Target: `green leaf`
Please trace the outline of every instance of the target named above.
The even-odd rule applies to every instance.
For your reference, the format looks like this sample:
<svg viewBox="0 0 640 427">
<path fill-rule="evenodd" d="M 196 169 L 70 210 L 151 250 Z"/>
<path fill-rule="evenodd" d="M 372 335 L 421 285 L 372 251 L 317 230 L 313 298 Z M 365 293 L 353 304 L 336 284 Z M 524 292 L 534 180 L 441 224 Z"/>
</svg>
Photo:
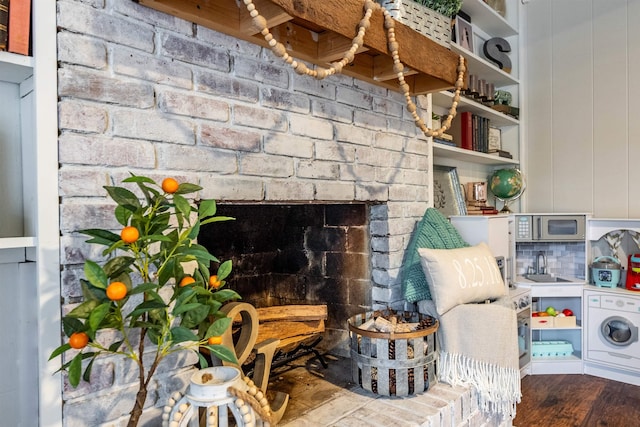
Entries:
<svg viewBox="0 0 640 427">
<path fill-rule="evenodd" d="M 61 354 L 65 352 L 71 348 L 69 343 L 65 343 L 54 350 L 51 354 L 48 360 L 51 360 Z"/>
<path fill-rule="evenodd" d="M 136 286 L 127 294 L 132 295 L 142 293 L 152 290 L 154 291 L 159 287 L 156 283 L 150 282 L 146 283 L 144 283 Z"/>
<path fill-rule="evenodd" d="M 117 205 L 114 212 L 117 222 L 123 226 L 124 226 L 128 225 L 129 221 L 130 218 L 132 214 L 131 211 L 119 205 Z"/>
<path fill-rule="evenodd" d="M 127 273 L 131 271 L 130 266 L 135 262 L 135 258 L 128 256 L 119 256 L 114 258 L 113 258 L 106 262 L 103 269 L 105 273 L 108 277 L 113 277 L 121 275 L 123 273 Z"/>
<path fill-rule="evenodd" d="M 214 293 L 214 297 L 217 301 L 224 302 L 231 300 L 240 299 L 241 299 L 241 297 L 236 291 L 229 289 L 221 289 L 215 292 Z"/>
<path fill-rule="evenodd" d="M 192 329 L 196 328 L 208 315 L 210 310 L 209 306 L 201 304 L 198 308 L 190 310 L 183 315 L 181 325 L 187 328 Z"/>
<path fill-rule="evenodd" d="M 82 378 L 84 381 L 88 382 L 90 381 L 90 377 L 94 361 L 96 360 L 96 357 L 99 353 L 93 357 L 86 367 L 83 375 Z"/>
<path fill-rule="evenodd" d="M 159 342 L 161 337 L 161 333 L 160 333 L 159 329 L 155 328 L 156 327 L 147 326 L 147 335 L 150 340 L 154 345 L 158 345 Z"/>
<path fill-rule="evenodd" d="M 186 255 L 190 255 L 195 257 L 199 260 L 217 261 L 217 258 L 209 253 L 207 249 L 200 245 L 194 244 L 193 246 L 181 248 L 180 252 Z"/>
<path fill-rule="evenodd" d="M 105 289 L 97 288 L 91 286 L 89 282 L 84 279 L 80 279 L 80 283 L 85 301 L 94 300 L 102 300 L 106 298 L 106 294 Z"/>
<path fill-rule="evenodd" d="M 88 328 L 79 319 L 74 317 L 70 317 L 67 315 L 62 318 L 62 324 L 64 332 L 66 336 L 70 337 L 72 333 L 77 332 L 83 332 Z"/>
<path fill-rule="evenodd" d="M 165 304 L 154 301 L 145 301 L 138 305 L 127 317 L 129 318 L 135 319 L 142 314 L 143 314 L 155 309 L 162 309 L 167 308 Z"/>
<path fill-rule="evenodd" d="M 80 381 L 81 376 L 82 362 L 82 353 L 78 353 L 73 359 L 69 366 L 68 373 L 68 378 L 70 383 L 73 387 L 77 387 Z"/>
<path fill-rule="evenodd" d="M 95 262 L 90 260 L 86 260 L 84 266 L 84 272 L 87 279 L 91 284 L 96 287 L 102 289 L 106 289 L 108 282 L 108 277 L 104 270 Z"/>
<path fill-rule="evenodd" d="M 192 332 L 191 330 L 181 326 L 178 326 L 171 329 L 172 340 L 174 344 L 182 342 L 193 341 L 199 341 L 199 337 Z"/>
<path fill-rule="evenodd" d="M 216 320 L 210 327 L 209 327 L 205 335 L 205 338 L 208 338 L 212 336 L 221 336 L 227 329 L 231 323 L 232 319 L 227 317 Z"/>
<path fill-rule="evenodd" d="M 111 352 L 116 352 L 120 347 L 124 341 L 125 340 L 119 340 L 121 341 L 117 341 L 111 344 L 108 349 Z"/>
<path fill-rule="evenodd" d="M 91 330 L 96 331 L 98 330 L 102 322 L 111 308 L 111 303 L 106 302 L 100 305 L 95 308 L 91 312 L 89 316 L 89 326 Z"/>
<path fill-rule="evenodd" d="M 143 236 L 143 238 L 148 239 L 154 241 L 160 241 L 169 242 L 169 243 L 173 242 L 172 238 L 169 236 L 161 234 L 151 234 L 153 235 Z"/>
<path fill-rule="evenodd" d="M 201 225 L 205 225 L 210 223 L 217 222 L 233 220 L 237 219 L 233 217 L 221 216 L 215 216 L 217 217 L 212 217 L 201 221 Z"/>
<path fill-rule="evenodd" d="M 130 211 L 135 212 L 141 208 L 140 202 L 135 194 L 129 190 L 121 187 L 105 186 L 105 188 L 111 197 L 117 204 Z"/>
<path fill-rule="evenodd" d="M 199 205 L 198 214 L 198 218 L 201 220 L 205 219 L 205 218 L 213 216 L 217 211 L 217 206 L 215 200 L 208 199 L 206 200 L 202 200 Z"/>
<path fill-rule="evenodd" d="M 116 242 L 120 241 L 121 239 L 119 235 L 107 230 L 99 229 L 87 229 L 85 230 L 81 230 L 80 232 L 89 236 L 93 238 L 86 241 L 87 243 L 98 244 L 109 246 Z"/>
<path fill-rule="evenodd" d="M 73 309 L 72 311 L 68 313 L 66 317 L 69 317 L 81 319 L 87 319 L 90 315 L 94 308 L 99 305 L 99 301 L 95 300 L 89 300 L 91 301 L 86 301 Z"/>
<path fill-rule="evenodd" d="M 127 244 L 123 242 L 125 241 L 119 240 L 103 250 L 102 255 L 106 257 L 107 256 L 116 250 L 126 246 Z M 127 249 L 125 248 L 125 250 L 129 250 Z"/>
<path fill-rule="evenodd" d="M 189 183 L 184 183 L 180 184 L 178 189 L 176 193 L 174 194 L 174 198 L 176 194 L 186 194 L 193 193 L 202 190 L 202 187 L 195 184 Z"/>
<path fill-rule="evenodd" d="M 132 173 L 132 176 L 124 179 L 121 181 L 124 183 L 144 183 L 155 184 L 157 185 L 155 181 L 149 177 L 133 175 Z"/>
<path fill-rule="evenodd" d="M 200 223 L 201 222 L 197 221 L 190 230 L 187 236 L 190 240 L 193 240 L 197 238 L 199 234 L 200 230 Z"/>
<path fill-rule="evenodd" d="M 173 315 L 178 316 L 183 313 L 197 308 L 202 305 L 202 304 L 195 302 L 194 303 L 182 304 L 176 304 L 176 305 L 173 311 Z"/>
<path fill-rule="evenodd" d="M 189 217 L 191 210 L 191 206 L 187 200 L 183 197 L 177 194 L 174 194 L 173 199 L 173 201 L 176 207 L 176 210 L 180 212 L 185 218 L 189 218 Z"/>
<path fill-rule="evenodd" d="M 231 260 L 227 260 L 220 265 L 218 269 L 217 274 L 219 280 L 223 280 L 227 278 L 231 272 L 232 270 L 232 262 Z"/>
<path fill-rule="evenodd" d="M 226 346 L 222 345 L 205 345 L 204 347 L 210 350 L 211 353 L 220 359 L 232 363 L 238 363 L 235 353 L 230 349 Z"/>
<path fill-rule="evenodd" d="M 168 282 L 172 277 L 173 279 L 173 274 L 175 266 L 175 258 L 171 258 L 166 260 L 165 264 L 162 267 L 158 273 L 158 282 L 161 287 Z"/>
<path fill-rule="evenodd" d="M 206 368 L 209 366 L 208 362 L 205 357 L 200 353 L 202 352 L 197 352 L 198 358 L 199 358 L 200 366 L 201 369 Z"/>
</svg>

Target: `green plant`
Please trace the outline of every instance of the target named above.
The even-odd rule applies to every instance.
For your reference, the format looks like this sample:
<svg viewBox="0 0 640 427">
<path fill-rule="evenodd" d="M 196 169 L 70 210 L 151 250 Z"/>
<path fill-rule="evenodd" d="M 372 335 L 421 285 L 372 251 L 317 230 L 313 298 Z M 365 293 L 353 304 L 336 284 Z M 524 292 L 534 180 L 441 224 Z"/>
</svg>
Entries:
<svg viewBox="0 0 640 427">
<path fill-rule="evenodd" d="M 446 16 L 451 17 L 455 16 L 461 8 L 462 4 L 462 0 L 413 0 L 420 4 L 438 12 Z"/>
<path fill-rule="evenodd" d="M 219 309 L 225 302 L 241 298 L 235 291 L 223 288 L 232 268 L 230 261 L 221 262 L 195 241 L 202 225 L 234 218 L 216 216 L 217 207 L 214 200 L 203 200 L 196 206 L 183 196 L 202 190 L 195 184 L 183 183 L 178 186 L 160 186 L 150 178 L 133 175 L 122 182 L 136 184 L 143 196 L 142 201 L 131 191 L 123 187 L 113 186 L 104 187 L 116 204 L 114 215 L 125 231 L 122 236 L 105 229 L 88 229 L 81 232 L 91 237 L 87 242 L 104 246 L 103 255 L 109 260 L 102 266 L 91 260 L 84 261 L 85 279 L 81 279 L 84 301 L 63 317 L 62 322 L 65 335 L 74 339 L 62 345 L 52 352 L 50 360 L 73 348 L 77 352 L 59 369 L 67 372 L 70 384 L 75 387 L 83 379 L 89 382 L 92 366 L 97 357 L 107 354 L 119 355 L 132 359 L 138 367 L 139 387 L 128 425 L 136 426 L 143 409 L 149 383 L 160 362 L 168 355 L 186 349 L 196 351 L 202 365 L 206 367 L 208 362 L 197 350 L 203 347 L 223 361 L 236 362 L 234 351 L 209 338 L 221 336 L 232 322 Z M 106 346 L 97 341 L 97 332 L 106 329 L 119 330 L 120 340 Z M 154 345 L 152 360 L 145 366 L 145 338 Z M 215 274 L 210 273 L 211 262 L 220 264 Z M 193 271 L 184 273 L 189 266 Z M 194 279 L 182 280 L 189 275 Z M 209 286 L 214 281 L 216 288 Z"/>
</svg>

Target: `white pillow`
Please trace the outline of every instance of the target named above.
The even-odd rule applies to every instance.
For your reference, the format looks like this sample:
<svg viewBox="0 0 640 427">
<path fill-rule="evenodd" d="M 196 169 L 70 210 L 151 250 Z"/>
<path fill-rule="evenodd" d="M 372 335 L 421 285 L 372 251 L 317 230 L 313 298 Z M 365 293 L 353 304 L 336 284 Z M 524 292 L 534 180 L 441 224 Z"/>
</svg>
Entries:
<svg viewBox="0 0 640 427">
<path fill-rule="evenodd" d="M 488 299 L 495 299 L 507 293 L 498 265 L 488 246 L 484 242 L 475 246 L 456 249 L 437 249 L 419 248 L 420 259 L 437 312 L 442 315 L 459 304 L 482 302 Z"/>
</svg>

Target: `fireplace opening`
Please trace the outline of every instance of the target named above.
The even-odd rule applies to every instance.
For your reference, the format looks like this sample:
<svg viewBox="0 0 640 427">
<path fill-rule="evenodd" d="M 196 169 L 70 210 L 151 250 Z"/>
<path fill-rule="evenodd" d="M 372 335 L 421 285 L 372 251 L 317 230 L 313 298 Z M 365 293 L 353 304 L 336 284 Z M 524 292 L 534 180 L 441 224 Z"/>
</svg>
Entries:
<svg viewBox="0 0 640 427">
<path fill-rule="evenodd" d="M 370 308 L 372 303 L 371 284 L 369 218 L 371 206 L 365 203 L 331 204 L 288 203 L 284 204 L 219 204 L 217 215 L 232 217 L 236 220 L 208 224 L 202 227 L 197 241 L 220 260 L 232 260 L 233 270 L 226 284 L 242 296 L 242 300 L 258 308 L 282 305 L 326 304 L 328 315 L 324 337 L 318 348 L 344 356 L 349 354 L 347 318 Z"/>
</svg>

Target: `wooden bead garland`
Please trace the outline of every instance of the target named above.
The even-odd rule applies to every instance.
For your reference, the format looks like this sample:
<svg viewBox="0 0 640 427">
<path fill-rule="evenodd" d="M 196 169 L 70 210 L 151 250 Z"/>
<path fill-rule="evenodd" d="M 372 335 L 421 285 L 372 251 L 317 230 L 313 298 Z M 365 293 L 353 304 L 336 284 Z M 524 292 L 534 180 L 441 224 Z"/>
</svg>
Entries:
<svg viewBox="0 0 640 427">
<path fill-rule="evenodd" d="M 460 92 L 464 84 L 465 64 L 464 58 L 460 56 L 457 69 L 458 77 L 454 85 L 455 90 L 451 106 L 442 125 L 439 129 L 429 129 L 417 112 L 417 108 L 411 97 L 409 85 L 405 82 L 404 66 L 401 62 L 398 52 L 399 46 L 395 37 L 395 21 L 388 11 L 372 0 L 364 0 L 364 15 L 358 26 L 358 32 L 352 41 L 352 45 L 340 61 L 333 62 L 329 68 L 320 67 L 313 69 L 308 68 L 304 63 L 296 60 L 287 53 L 286 49 L 282 43 L 277 42 L 268 28 L 266 19 L 260 14 L 251 0 L 243 0 L 254 23 L 258 28 L 274 54 L 292 67 L 296 73 L 313 77 L 320 80 L 337 73 L 341 73 L 344 66 L 352 62 L 358 49 L 362 46 L 366 31 L 370 26 L 370 21 L 373 11 L 377 8 L 382 10 L 385 28 L 387 32 L 388 47 L 394 63 L 393 69 L 398 78 L 400 88 L 404 95 L 407 107 L 413 118 L 415 124 L 427 137 L 440 136 L 451 127 L 452 120 L 456 115 L 456 111 L 460 96 Z"/>
</svg>

